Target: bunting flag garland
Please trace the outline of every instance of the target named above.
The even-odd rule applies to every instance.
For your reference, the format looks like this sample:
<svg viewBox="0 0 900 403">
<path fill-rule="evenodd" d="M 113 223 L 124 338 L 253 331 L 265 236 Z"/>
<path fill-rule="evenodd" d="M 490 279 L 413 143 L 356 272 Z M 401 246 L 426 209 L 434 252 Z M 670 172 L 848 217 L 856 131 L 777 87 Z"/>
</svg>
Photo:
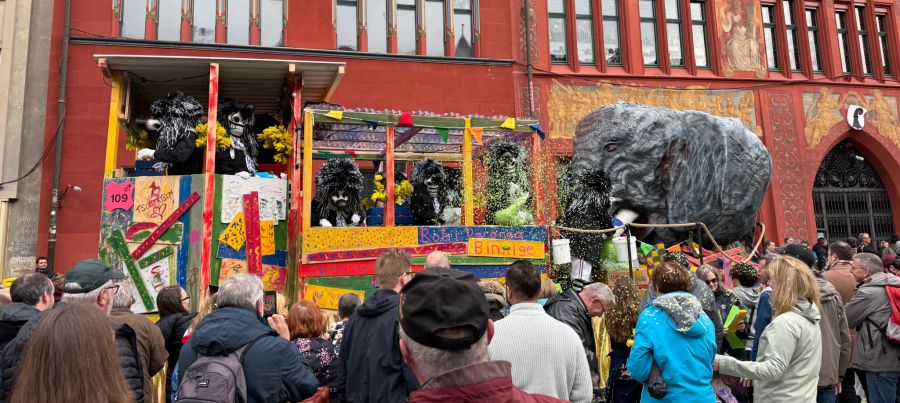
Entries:
<svg viewBox="0 0 900 403">
<path fill-rule="evenodd" d="M 479 145 L 483 145 L 483 128 L 478 127 L 480 128 L 470 128 L 465 130 L 469 130 L 472 136 Z"/>
<path fill-rule="evenodd" d="M 536 123 L 529 125 L 529 128 L 538 133 L 539 136 L 542 141 L 545 140 L 546 133 L 541 128 L 539 123 Z"/>
<path fill-rule="evenodd" d="M 506 118 L 502 124 L 499 126 L 502 128 L 511 130 L 515 130 L 516 124 L 516 119 L 514 118 Z"/>
<path fill-rule="evenodd" d="M 447 128 L 437 128 L 436 131 L 440 136 L 443 143 L 448 143 L 449 141 L 449 129 Z"/>
<path fill-rule="evenodd" d="M 397 125 L 400 126 L 413 126 L 414 122 L 411 114 L 409 113 L 402 113 L 400 117 Z"/>
<path fill-rule="evenodd" d="M 326 113 L 325 116 L 337 120 L 342 120 L 343 118 L 343 111 L 342 111 L 333 110 Z"/>
</svg>

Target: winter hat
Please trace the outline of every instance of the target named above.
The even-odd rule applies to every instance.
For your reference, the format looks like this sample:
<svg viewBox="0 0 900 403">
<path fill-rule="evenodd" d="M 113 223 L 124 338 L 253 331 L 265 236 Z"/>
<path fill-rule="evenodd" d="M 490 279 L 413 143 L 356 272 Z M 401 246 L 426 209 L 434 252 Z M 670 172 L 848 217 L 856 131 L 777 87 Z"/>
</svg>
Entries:
<svg viewBox="0 0 900 403">
<path fill-rule="evenodd" d="M 472 274 L 454 269 L 442 268 L 428 268 L 419 273 L 401 289 L 400 302 L 400 324 L 405 334 L 415 341 L 423 345 L 443 350 L 462 350 L 467 349 L 483 337 L 487 329 L 489 317 L 488 303 Z M 442 336 L 440 331 L 453 328 L 467 328 L 467 332 L 459 337 L 450 338 Z"/>
</svg>

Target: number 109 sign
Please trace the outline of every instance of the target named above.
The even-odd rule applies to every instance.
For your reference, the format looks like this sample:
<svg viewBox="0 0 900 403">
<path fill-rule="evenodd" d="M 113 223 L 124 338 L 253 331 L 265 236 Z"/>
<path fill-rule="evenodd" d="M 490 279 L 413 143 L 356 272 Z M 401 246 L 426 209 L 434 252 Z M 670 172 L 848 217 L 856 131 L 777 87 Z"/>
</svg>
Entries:
<svg viewBox="0 0 900 403">
<path fill-rule="evenodd" d="M 130 182 L 117 182 L 111 181 L 106 184 L 105 190 L 106 192 L 106 198 L 104 206 L 107 211 L 111 211 L 117 209 L 129 210 L 133 205 L 134 184 Z"/>
</svg>

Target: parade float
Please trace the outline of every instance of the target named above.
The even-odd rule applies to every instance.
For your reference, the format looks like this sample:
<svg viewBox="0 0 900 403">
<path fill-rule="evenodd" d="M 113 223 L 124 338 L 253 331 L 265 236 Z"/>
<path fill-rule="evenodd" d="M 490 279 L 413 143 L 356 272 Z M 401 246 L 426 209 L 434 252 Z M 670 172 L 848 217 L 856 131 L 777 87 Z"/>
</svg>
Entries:
<svg viewBox="0 0 900 403">
<path fill-rule="evenodd" d="M 529 190 L 536 174 L 528 161 L 539 153 L 543 132 L 537 122 L 512 118 L 347 110 L 327 103 L 345 70 L 343 63 L 151 56 L 97 55 L 96 60 L 112 86 L 98 257 L 126 273 L 136 292 L 135 312 L 154 312 L 156 292 L 167 285 L 180 285 L 190 292 L 195 309 L 214 285 L 239 272 L 259 275 L 267 291 L 283 292 L 290 300 L 308 299 L 327 309 L 335 309 L 339 295 L 350 292 L 364 296 L 374 290 L 375 258 L 387 248 L 402 248 L 410 252 L 415 271 L 421 270 L 426 255 L 434 250 L 448 253 L 452 265 L 482 278 L 503 278 L 508 263 L 526 258 L 543 267 L 548 263 L 548 229 L 540 208 L 543 199 Z"/>
</svg>

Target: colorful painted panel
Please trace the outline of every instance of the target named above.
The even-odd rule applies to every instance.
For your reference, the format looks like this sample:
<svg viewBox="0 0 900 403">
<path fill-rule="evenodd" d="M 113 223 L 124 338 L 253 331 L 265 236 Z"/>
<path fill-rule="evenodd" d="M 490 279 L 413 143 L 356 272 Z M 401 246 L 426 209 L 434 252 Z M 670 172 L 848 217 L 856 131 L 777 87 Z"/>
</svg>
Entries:
<svg viewBox="0 0 900 403">
<path fill-rule="evenodd" d="M 342 251 L 348 250 L 416 246 L 418 242 L 418 227 L 347 227 L 325 228 L 308 228 L 303 236 L 303 252 Z"/>
<path fill-rule="evenodd" d="M 423 245 L 428 244 L 445 243 L 468 242 L 470 238 L 483 238 L 522 241 L 530 241 L 545 242 L 547 235 L 546 228 L 542 227 L 511 227 L 491 226 L 473 227 L 419 227 L 418 232 L 418 243 Z"/>
<path fill-rule="evenodd" d="M 338 301 L 341 295 L 348 293 L 352 293 L 358 295 L 361 299 L 365 299 L 365 292 L 359 290 L 345 289 L 309 284 L 307 284 L 304 295 L 304 300 L 313 302 L 321 308 L 330 309 L 334 310 L 338 308 Z"/>
<path fill-rule="evenodd" d="M 521 259 L 536 259 L 545 257 L 543 242 L 502 240 L 479 238 L 470 238 L 468 244 L 468 256 L 474 256 L 497 257 Z"/>
<path fill-rule="evenodd" d="M 134 202 L 134 214 L 133 221 L 140 222 L 162 223 L 178 206 L 180 185 L 178 176 L 154 176 L 150 177 L 139 177 L 135 179 Z"/>
<path fill-rule="evenodd" d="M 312 253 L 305 256 L 304 261 L 309 263 L 363 260 L 374 260 L 379 255 L 388 249 L 386 248 L 346 251 L 322 252 Z M 415 247 L 407 247 L 403 248 L 413 256 L 424 256 L 434 251 L 439 251 L 454 254 L 465 254 L 467 246 L 465 243 L 453 243 L 451 244 L 434 244 Z"/>
</svg>

